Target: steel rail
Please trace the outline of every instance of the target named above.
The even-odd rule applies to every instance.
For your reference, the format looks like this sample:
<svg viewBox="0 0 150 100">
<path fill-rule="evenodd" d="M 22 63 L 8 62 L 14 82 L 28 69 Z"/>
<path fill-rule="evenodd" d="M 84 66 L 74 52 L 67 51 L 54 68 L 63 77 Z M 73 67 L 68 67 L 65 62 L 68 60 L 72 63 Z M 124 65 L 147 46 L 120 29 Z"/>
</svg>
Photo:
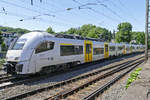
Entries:
<svg viewBox="0 0 150 100">
<path fill-rule="evenodd" d="M 130 67 L 142 61 L 140 59 L 140 61 L 132 63 L 133 64 L 127 65 L 124 67 L 122 67 L 122 66 L 113 70 L 108 72 L 93 79 L 88 81 L 81 85 L 72 89 L 65 90 L 58 93 L 57 94 L 45 99 L 46 100 L 55 100 L 65 98 L 69 95 L 71 95 L 77 92 L 85 87 L 87 87 L 93 83 L 96 83 L 94 82 L 101 80 L 99 79 L 103 79 L 109 76 L 114 74 L 115 73 Z"/>
<path fill-rule="evenodd" d="M 137 63 L 131 68 L 125 72 L 116 77 L 112 80 L 107 83 L 101 87 L 94 91 L 83 99 L 84 100 L 96 100 L 94 99 L 106 90 L 112 85 L 116 82 L 127 74 L 139 65 L 143 62 L 144 62 L 144 60 L 142 61 Z"/>
<path fill-rule="evenodd" d="M 96 73 L 94 74 L 94 72 L 92 73 L 88 73 L 88 74 L 77 77 L 70 79 L 60 82 L 56 83 L 57 84 L 52 85 L 42 88 L 33 90 L 22 94 L 18 94 L 18 95 L 7 98 L 6 100 L 8 100 L 21 99 L 27 97 L 31 95 L 33 95 L 37 93 L 41 92 L 55 88 L 65 85 L 69 83 L 71 83 L 84 78 L 88 77 L 99 73 L 103 71 L 109 70 L 110 68 L 105 68 L 107 69 L 101 69 L 95 72 Z M 125 62 L 117 65 L 112 65 L 111 68 L 114 68 L 114 67 L 119 66 L 125 64 L 126 65 L 128 65 L 126 64 L 130 62 Z M 140 57 L 136 59 L 132 60 L 132 61 L 136 61 L 138 59 L 144 58 L 142 57 L 144 56 Z"/>
<path fill-rule="evenodd" d="M 32 81 L 30 81 L 30 79 L 24 80 L 23 79 L 18 79 L 16 77 L 17 81 L 15 80 L 15 78 L 13 78 L 9 80 L 9 79 L 7 79 L 2 81 L 0 80 L 0 84 L 5 82 L 11 82 L 12 83 L 6 84 L 6 85 L 2 85 L 2 86 L 0 86 L 0 89 L 9 88 L 9 87 L 12 87 L 17 85 L 20 85 L 24 83 L 27 83 L 27 82 L 32 82 L 34 79 L 33 80 L 31 79 Z M 105 68 L 104 70 L 100 70 L 101 73 L 102 71 L 108 70 L 116 66 L 113 66 L 109 68 Z M 98 63 L 96 62 L 96 64 L 95 63 L 93 64 L 92 62 L 91 64 L 85 64 L 85 65 L 82 65 L 86 67 L 85 65 L 89 66 L 88 65 L 96 65 Z M 45 75 L 44 77 L 41 77 L 41 79 L 46 78 L 50 76 L 53 76 L 53 74 L 47 76 Z M 122 64 L 126 64 L 130 62 L 124 62 L 124 63 L 118 64 L 118 66 Z M 78 70 L 79 68 L 76 68 L 71 70 Z M 35 79 L 35 82 L 36 80 L 40 80 L 40 78 Z M 86 76 L 89 76 L 89 75 L 95 75 L 95 74 L 90 74 Z M 139 57 L 138 59 L 142 58 L 142 57 Z M 81 78 L 84 78 L 84 77 L 81 77 Z M 58 74 L 56 73 L 56 74 Z M 81 66 L 81 65 L 80 65 Z M 82 67 L 81 67 L 82 68 Z M 98 72 L 99 73 L 99 72 Z M 12 82 L 11 82 L 12 81 Z"/>
<path fill-rule="evenodd" d="M 8 74 L 0 74 L 0 78 L 4 76 L 8 76 Z"/>
</svg>

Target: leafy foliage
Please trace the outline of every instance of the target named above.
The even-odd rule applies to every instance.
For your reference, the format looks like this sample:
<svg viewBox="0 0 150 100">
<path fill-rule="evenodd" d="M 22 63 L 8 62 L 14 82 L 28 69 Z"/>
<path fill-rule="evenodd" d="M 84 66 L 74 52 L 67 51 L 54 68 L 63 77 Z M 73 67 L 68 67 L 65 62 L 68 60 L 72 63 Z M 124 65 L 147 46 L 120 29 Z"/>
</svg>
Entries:
<svg viewBox="0 0 150 100">
<path fill-rule="evenodd" d="M 52 29 L 51 27 L 48 27 L 46 31 L 51 34 L 55 34 L 55 33 Z"/>
<path fill-rule="evenodd" d="M 0 68 L 1 70 L 2 66 L 5 62 L 5 60 L 4 59 L 0 59 Z"/>
<path fill-rule="evenodd" d="M 71 28 L 65 33 L 69 34 L 72 34 L 76 33 L 77 29 L 73 28 Z"/>
<path fill-rule="evenodd" d="M 3 40 L 2 36 L 2 32 L 0 30 L 0 44 L 2 44 Z"/>
<path fill-rule="evenodd" d="M 136 40 L 136 43 L 139 44 L 145 44 L 145 33 L 143 32 L 132 32 L 132 40 Z"/>
<path fill-rule="evenodd" d="M 133 82 L 140 77 L 138 77 L 139 74 L 142 69 L 142 67 L 141 69 L 140 67 L 135 70 L 135 71 L 130 74 L 130 76 L 127 81 L 126 85 L 126 89 L 130 86 L 132 82 Z"/>
<path fill-rule="evenodd" d="M 7 48 L 4 42 L 3 41 L 1 45 L 2 51 L 6 51 L 7 49 Z"/>
<path fill-rule="evenodd" d="M 119 24 L 117 30 L 118 28 L 118 31 L 116 35 L 116 41 L 120 43 L 121 42 L 125 42 L 130 43 L 130 42 L 132 39 L 132 25 L 130 23 L 126 22 L 122 23 Z"/>
<path fill-rule="evenodd" d="M 59 33 L 66 34 L 75 34 L 85 37 L 96 38 L 100 38 L 104 40 L 107 40 L 108 42 L 112 40 L 111 39 L 112 36 L 110 31 L 104 28 L 98 27 L 94 25 L 90 24 L 87 24 L 83 25 L 81 27 L 77 28 L 71 28 L 65 32 L 61 32 Z"/>
<path fill-rule="evenodd" d="M 6 27 L 0 26 L 0 30 L 1 32 L 12 33 L 24 34 L 30 32 L 30 31 L 25 29 L 17 28 Z"/>
</svg>

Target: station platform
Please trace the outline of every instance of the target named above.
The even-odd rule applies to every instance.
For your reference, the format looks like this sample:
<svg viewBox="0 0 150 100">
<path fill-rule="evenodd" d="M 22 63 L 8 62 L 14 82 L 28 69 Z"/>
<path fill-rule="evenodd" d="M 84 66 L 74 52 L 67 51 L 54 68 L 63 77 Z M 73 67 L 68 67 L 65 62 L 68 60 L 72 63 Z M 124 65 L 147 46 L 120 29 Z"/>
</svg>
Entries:
<svg viewBox="0 0 150 100">
<path fill-rule="evenodd" d="M 140 67 L 142 67 L 142 71 L 140 73 L 138 77 L 140 78 L 136 80 L 135 80 L 125 92 L 121 97 L 119 100 L 150 100 L 150 57 L 147 62 L 147 63 L 144 64 Z"/>
</svg>

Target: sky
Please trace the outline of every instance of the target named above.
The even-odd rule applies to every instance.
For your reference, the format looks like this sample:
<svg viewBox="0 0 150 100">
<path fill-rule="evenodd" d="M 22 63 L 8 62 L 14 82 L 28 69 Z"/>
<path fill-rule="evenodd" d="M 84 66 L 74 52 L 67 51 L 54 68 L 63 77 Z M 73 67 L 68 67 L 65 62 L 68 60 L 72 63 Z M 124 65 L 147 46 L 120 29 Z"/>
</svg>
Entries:
<svg viewBox="0 0 150 100">
<path fill-rule="evenodd" d="M 31 5 L 31 0 L 0 0 L 0 24 L 1 26 L 5 26 L 17 28 L 22 28 L 32 30 L 43 30 L 45 31 L 50 25 L 55 32 L 65 31 L 72 27 L 76 28 L 80 27 L 85 24 L 91 24 L 105 28 L 112 31 L 114 30 L 117 31 L 117 25 L 120 23 L 125 22 L 129 22 L 131 23 L 133 27 L 133 31 L 144 31 L 145 29 L 145 1 L 147 0 L 42 0 L 42 2 L 39 1 L 41 0 L 33 0 L 33 5 Z"/>
</svg>

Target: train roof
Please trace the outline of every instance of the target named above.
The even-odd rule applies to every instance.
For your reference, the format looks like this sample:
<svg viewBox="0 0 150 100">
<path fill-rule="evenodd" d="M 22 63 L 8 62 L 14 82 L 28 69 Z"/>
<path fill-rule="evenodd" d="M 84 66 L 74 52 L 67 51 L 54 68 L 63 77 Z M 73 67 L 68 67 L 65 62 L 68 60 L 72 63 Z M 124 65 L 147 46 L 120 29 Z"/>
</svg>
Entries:
<svg viewBox="0 0 150 100">
<path fill-rule="evenodd" d="M 74 35 L 70 34 L 72 35 L 64 34 L 58 34 L 54 35 L 43 31 L 32 31 L 34 32 L 30 32 L 21 36 L 20 38 L 26 38 L 31 39 L 41 37 L 46 37 L 50 38 L 51 36 L 51 38 L 61 40 L 59 39 L 66 41 L 64 40 L 69 41 L 67 40 L 74 41 L 78 41 L 76 40 L 80 41 L 87 40 L 92 41 L 96 43 L 96 42 L 98 43 L 102 43 L 106 42 L 101 40 L 102 39 L 90 38 L 85 37 L 87 38 L 78 35 Z M 131 44 L 121 43 L 108 43 L 111 45 L 129 45 L 136 46 L 135 44 Z M 136 45 L 138 46 L 140 45 Z"/>
</svg>

